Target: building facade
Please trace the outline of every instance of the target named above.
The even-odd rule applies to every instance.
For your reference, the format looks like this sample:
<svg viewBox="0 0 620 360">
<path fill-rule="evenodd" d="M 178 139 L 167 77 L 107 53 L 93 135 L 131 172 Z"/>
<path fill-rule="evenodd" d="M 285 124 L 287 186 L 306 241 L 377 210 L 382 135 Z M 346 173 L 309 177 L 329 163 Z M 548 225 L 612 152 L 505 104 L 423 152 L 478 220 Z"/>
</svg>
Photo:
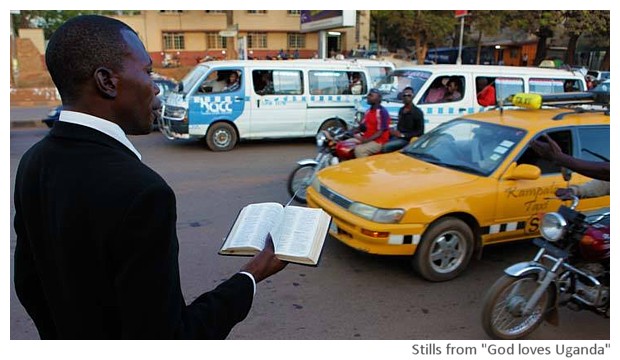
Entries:
<svg viewBox="0 0 620 360">
<path fill-rule="evenodd" d="M 239 42 L 245 41 L 248 57 L 259 59 L 276 58 L 284 54 L 288 57 L 310 58 L 319 52 L 319 32 L 301 33 L 300 28 L 300 10 L 147 10 L 128 15 L 120 15 L 115 17 L 131 26 L 139 35 L 156 66 L 160 64 L 167 66 L 192 65 L 206 58 L 223 59 L 239 59 Z M 328 53 L 343 53 L 361 46 L 369 47 L 370 17 L 370 10 L 357 10 L 356 27 L 329 30 L 327 38 Z"/>
</svg>

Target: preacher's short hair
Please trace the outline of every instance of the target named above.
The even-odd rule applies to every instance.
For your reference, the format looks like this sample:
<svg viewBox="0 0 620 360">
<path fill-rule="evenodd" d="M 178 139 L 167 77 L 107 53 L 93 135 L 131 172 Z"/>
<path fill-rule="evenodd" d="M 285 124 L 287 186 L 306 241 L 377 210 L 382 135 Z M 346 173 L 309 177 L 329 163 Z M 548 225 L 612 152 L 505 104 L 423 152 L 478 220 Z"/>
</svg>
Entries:
<svg viewBox="0 0 620 360">
<path fill-rule="evenodd" d="M 121 30 L 128 30 L 135 33 L 129 26 L 118 20 L 103 16 L 95 15 L 85 15 L 71 18 L 58 28 L 50 38 L 46 51 L 45 59 L 48 70 L 59 92 L 63 102 L 70 102 L 79 96 L 79 90 L 86 81 L 92 78 L 95 71 L 98 67 L 106 67 L 116 71 L 122 70 L 123 60 L 129 50 L 126 43 L 121 34 Z"/>
</svg>

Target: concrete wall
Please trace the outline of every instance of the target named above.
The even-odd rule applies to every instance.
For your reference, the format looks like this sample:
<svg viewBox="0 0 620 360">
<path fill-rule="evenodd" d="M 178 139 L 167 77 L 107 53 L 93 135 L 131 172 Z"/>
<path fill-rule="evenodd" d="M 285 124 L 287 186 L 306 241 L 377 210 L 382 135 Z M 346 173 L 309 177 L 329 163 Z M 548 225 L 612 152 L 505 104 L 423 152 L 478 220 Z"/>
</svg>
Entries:
<svg viewBox="0 0 620 360">
<path fill-rule="evenodd" d="M 44 33 L 43 29 L 35 28 L 37 29 L 33 29 L 27 28 L 29 29 L 19 29 L 18 34 L 19 38 L 24 39 L 30 39 L 40 54 L 45 54 L 45 44 Z"/>
</svg>

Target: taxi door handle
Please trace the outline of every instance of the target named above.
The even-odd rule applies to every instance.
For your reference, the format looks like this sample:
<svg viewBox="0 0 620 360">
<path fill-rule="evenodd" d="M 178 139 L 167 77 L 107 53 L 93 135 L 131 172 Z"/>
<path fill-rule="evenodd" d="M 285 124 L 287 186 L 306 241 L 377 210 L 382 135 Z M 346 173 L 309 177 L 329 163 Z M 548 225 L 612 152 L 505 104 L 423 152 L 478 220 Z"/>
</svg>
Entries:
<svg viewBox="0 0 620 360">
<path fill-rule="evenodd" d="M 243 97 L 237 96 L 233 98 L 235 99 L 233 100 L 238 101 L 243 101 L 244 99 Z"/>
<path fill-rule="evenodd" d="M 261 107 L 260 106 L 260 99 L 257 99 L 257 108 Z"/>
</svg>

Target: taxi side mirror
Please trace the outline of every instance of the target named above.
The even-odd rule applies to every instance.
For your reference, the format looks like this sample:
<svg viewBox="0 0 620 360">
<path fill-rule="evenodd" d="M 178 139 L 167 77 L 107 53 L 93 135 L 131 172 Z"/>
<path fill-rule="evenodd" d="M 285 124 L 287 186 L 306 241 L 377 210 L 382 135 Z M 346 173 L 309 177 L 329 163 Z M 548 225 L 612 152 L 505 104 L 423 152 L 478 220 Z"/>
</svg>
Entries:
<svg viewBox="0 0 620 360">
<path fill-rule="evenodd" d="M 528 164 L 523 164 L 517 165 L 516 163 L 512 163 L 506 172 L 504 179 L 509 180 L 535 180 L 539 178 L 541 174 L 541 170 L 536 166 Z"/>
</svg>

